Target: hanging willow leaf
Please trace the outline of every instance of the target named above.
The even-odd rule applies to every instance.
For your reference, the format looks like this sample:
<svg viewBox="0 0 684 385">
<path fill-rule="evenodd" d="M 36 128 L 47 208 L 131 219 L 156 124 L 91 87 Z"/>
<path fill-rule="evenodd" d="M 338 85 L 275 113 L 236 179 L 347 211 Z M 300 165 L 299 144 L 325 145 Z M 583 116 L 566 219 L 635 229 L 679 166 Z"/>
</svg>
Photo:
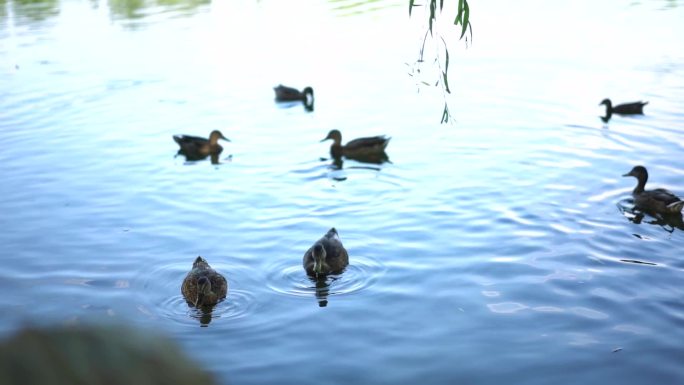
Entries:
<svg viewBox="0 0 684 385">
<path fill-rule="evenodd" d="M 443 76 L 445 91 L 448 93 L 450 93 L 449 84 L 448 86 L 447 72 L 443 71 Z"/>
<path fill-rule="evenodd" d="M 448 122 L 449 116 L 450 115 L 449 113 L 447 104 L 445 102 L 445 104 L 441 121 L 441 124 L 444 123 Z"/>
<path fill-rule="evenodd" d="M 414 4 L 415 0 L 410 0 L 409 3 L 409 16 L 411 16 L 412 10 L 412 9 L 414 6 Z"/>
<path fill-rule="evenodd" d="M 462 33 L 460 39 L 462 39 L 465 34 L 466 31 L 469 24 L 469 7 L 467 1 L 465 1 L 464 4 L 464 10 L 462 24 Z"/>
</svg>

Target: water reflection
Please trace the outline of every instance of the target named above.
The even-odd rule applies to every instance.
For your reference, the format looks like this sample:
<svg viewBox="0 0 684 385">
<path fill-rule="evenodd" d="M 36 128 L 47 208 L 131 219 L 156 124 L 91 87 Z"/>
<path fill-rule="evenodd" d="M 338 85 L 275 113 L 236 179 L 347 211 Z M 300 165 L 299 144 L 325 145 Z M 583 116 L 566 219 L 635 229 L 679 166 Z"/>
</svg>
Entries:
<svg viewBox="0 0 684 385">
<path fill-rule="evenodd" d="M 330 284 L 327 277 L 322 276 L 320 277 L 309 277 L 315 285 L 315 298 L 317 299 L 319 307 L 326 307 L 328 303 L 328 296 L 330 292 Z M 333 280 L 331 277 L 331 281 Z"/>
<path fill-rule="evenodd" d="M 667 214 L 646 211 L 637 208 L 633 206 L 633 200 L 627 199 L 618 203 L 618 207 L 621 212 L 627 219 L 633 223 L 638 224 L 646 223 L 647 224 L 659 226 L 669 233 L 673 233 L 676 228 L 684 232 L 684 219 L 681 213 Z"/>
<path fill-rule="evenodd" d="M 199 321 L 201 327 L 207 327 L 211 323 L 213 311 L 215 306 L 213 305 L 208 305 L 196 307 L 190 302 L 186 301 L 189 308 L 191 308 L 191 317 Z"/>
<path fill-rule="evenodd" d="M 219 153 L 214 153 L 206 155 L 202 155 L 195 153 L 187 153 L 181 149 L 176 153 L 175 157 L 182 156 L 185 158 L 186 162 L 192 162 L 201 161 L 209 158 L 212 164 L 217 165 L 221 163 L 219 159 Z M 229 155 L 225 160 L 232 160 L 232 155 Z"/>
<path fill-rule="evenodd" d="M 182 14 L 189 15 L 195 14 L 199 7 L 210 4 L 211 0 L 109 0 L 108 3 L 111 15 L 116 18 L 131 19 L 131 20 L 144 18 L 148 14 L 144 10 L 156 7 L 163 7 L 174 10 Z"/>
<path fill-rule="evenodd" d="M 16 17 L 28 19 L 31 21 L 42 21 L 50 17 L 58 16 L 60 12 L 59 7 L 59 2 L 56 0 L 17 0 L 8 2 L 11 9 L 11 13 Z M 0 1 L 0 16 L 4 17 L 6 16 L 5 9 L 5 1 Z"/>
</svg>

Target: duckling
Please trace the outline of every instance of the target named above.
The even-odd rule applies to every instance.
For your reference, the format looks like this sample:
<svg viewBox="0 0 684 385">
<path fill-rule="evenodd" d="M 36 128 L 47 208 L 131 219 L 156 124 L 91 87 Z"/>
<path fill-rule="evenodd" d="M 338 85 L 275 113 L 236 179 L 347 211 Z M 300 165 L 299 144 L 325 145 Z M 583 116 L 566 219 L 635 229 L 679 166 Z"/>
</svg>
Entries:
<svg viewBox="0 0 684 385">
<path fill-rule="evenodd" d="M 174 135 L 173 139 L 180 147 L 179 153 L 191 158 L 203 158 L 209 155 L 217 155 L 221 153 L 223 149 L 218 143 L 218 139 L 222 139 L 229 142 L 231 141 L 223 135 L 220 131 L 215 130 L 210 133 L 209 139 L 207 139 L 200 137 L 185 135 Z"/>
<path fill-rule="evenodd" d="M 186 275 L 181 288 L 181 292 L 188 303 L 196 307 L 209 306 L 215 305 L 222 299 L 226 297 L 228 289 L 228 284 L 225 278 L 219 273 L 212 269 L 206 260 L 199 255 L 195 260 L 191 271 Z"/>
<path fill-rule="evenodd" d="M 340 131 L 336 129 L 332 129 L 328 134 L 321 142 L 332 139 L 333 143 L 330 148 L 330 153 L 333 158 L 338 159 L 343 156 L 354 159 L 354 158 L 377 157 L 381 155 L 385 155 L 384 152 L 391 138 L 383 136 L 368 137 L 360 138 L 349 141 L 346 145 L 342 145 L 342 136 Z"/>
<path fill-rule="evenodd" d="M 676 214 L 681 213 L 682 208 L 684 208 L 684 202 L 678 197 L 671 192 L 665 189 L 645 190 L 645 186 L 648 179 L 648 173 L 645 167 L 639 165 L 632 168 L 630 172 L 623 175 L 624 177 L 631 176 L 637 178 L 638 182 L 632 193 L 635 205 L 640 208 L 662 214 Z"/>
<path fill-rule="evenodd" d="M 314 102 L 314 93 L 312 87 L 306 87 L 301 91 L 295 88 L 285 86 L 281 84 L 273 88 L 275 92 L 277 102 L 294 102 L 299 101 L 303 102 L 307 109 L 312 110 Z"/>
<path fill-rule="evenodd" d="M 644 102 L 640 101 L 616 105 L 617 106 L 612 106 L 612 103 L 610 99 L 606 98 L 599 105 L 606 105 L 606 116 L 601 118 L 606 122 L 611 118 L 612 114 L 626 115 L 630 115 L 643 114 L 643 107 L 649 102 Z"/>
<path fill-rule="evenodd" d="M 335 228 L 333 227 L 311 247 L 306 252 L 303 258 L 303 266 L 308 274 L 316 277 L 331 274 L 339 274 L 348 266 L 349 262 L 348 254 L 341 241 Z"/>
</svg>

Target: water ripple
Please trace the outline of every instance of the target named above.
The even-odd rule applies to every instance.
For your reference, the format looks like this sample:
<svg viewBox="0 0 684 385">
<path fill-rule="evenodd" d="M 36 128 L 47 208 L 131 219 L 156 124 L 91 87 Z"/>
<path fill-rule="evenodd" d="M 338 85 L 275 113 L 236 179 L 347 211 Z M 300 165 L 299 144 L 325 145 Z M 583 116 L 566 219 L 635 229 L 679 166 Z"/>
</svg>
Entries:
<svg viewBox="0 0 684 385">
<path fill-rule="evenodd" d="M 373 286 L 384 273 L 384 267 L 375 260 L 355 257 L 352 264 L 348 266 L 342 274 L 329 276 L 325 281 L 317 281 L 312 279 L 306 274 L 301 265 L 292 266 L 289 261 L 283 261 L 268 267 L 267 286 L 277 293 L 299 297 L 308 297 L 315 296 L 322 300 L 329 296 L 346 295 L 365 290 Z"/>
</svg>

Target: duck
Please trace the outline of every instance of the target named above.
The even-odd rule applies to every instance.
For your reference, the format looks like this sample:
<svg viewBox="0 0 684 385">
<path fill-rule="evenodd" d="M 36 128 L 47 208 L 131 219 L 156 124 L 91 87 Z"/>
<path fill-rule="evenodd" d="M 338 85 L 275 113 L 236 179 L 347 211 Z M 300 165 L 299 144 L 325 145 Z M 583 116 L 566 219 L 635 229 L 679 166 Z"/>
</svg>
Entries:
<svg viewBox="0 0 684 385">
<path fill-rule="evenodd" d="M 391 137 L 382 136 L 366 137 L 355 139 L 342 146 L 342 136 L 339 130 L 333 128 L 321 142 L 332 139 L 333 142 L 330 148 L 330 154 L 335 159 L 339 159 L 343 156 L 354 159 L 357 158 L 372 158 L 382 156 L 386 158 L 385 149 L 390 141 Z"/>
<path fill-rule="evenodd" d="M 209 155 L 217 155 L 221 153 L 224 148 L 218 144 L 218 140 L 221 139 L 230 142 L 230 140 L 223 135 L 220 131 L 215 130 L 210 133 L 209 139 L 195 136 L 183 135 L 174 135 L 173 139 L 180 147 L 179 153 L 185 155 L 190 158 L 203 158 Z"/>
<path fill-rule="evenodd" d="M 193 263 L 191 271 L 186 276 L 182 284 L 181 291 L 188 304 L 199 308 L 202 307 L 215 305 L 227 296 L 228 288 L 228 283 L 224 276 L 214 270 L 203 257 L 198 256 Z"/>
<path fill-rule="evenodd" d="M 664 189 L 645 190 L 645 186 L 648 179 L 648 174 L 647 170 L 644 166 L 638 165 L 633 167 L 631 171 L 623 175 L 623 177 L 631 176 L 636 178 L 638 182 L 632 193 L 634 200 L 635 206 L 644 210 L 662 214 L 680 214 L 684 205 L 684 201 L 668 190 Z"/>
<path fill-rule="evenodd" d="M 344 247 L 339 237 L 337 230 L 333 227 L 321 238 L 312 245 L 305 253 L 303 259 L 303 267 L 309 275 L 317 277 L 324 276 L 330 274 L 339 274 L 348 266 L 349 262 L 348 252 Z"/>
<path fill-rule="evenodd" d="M 599 105 L 606 105 L 606 116 L 601 118 L 607 122 L 611 118 L 612 114 L 627 115 L 634 115 L 643 114 L 643 107 L 648 104 L 648 101 L 645 102 L 641 101 L 621 104 L 614 106 L 609 98 L 605 98 Z"/>
<path fill-rule="evenodd" d="M 276 96 L 275 99 L 278 102 L 295 102 L 300 101 L 304 103 L 305 107 L 309 110 L 313 110 L 314 98 L 314 93 L 312 87 L 308 86 L 301 91 L 295 88 L 286 86 L 281 84 L 273 88 Z"/>
</svg>

